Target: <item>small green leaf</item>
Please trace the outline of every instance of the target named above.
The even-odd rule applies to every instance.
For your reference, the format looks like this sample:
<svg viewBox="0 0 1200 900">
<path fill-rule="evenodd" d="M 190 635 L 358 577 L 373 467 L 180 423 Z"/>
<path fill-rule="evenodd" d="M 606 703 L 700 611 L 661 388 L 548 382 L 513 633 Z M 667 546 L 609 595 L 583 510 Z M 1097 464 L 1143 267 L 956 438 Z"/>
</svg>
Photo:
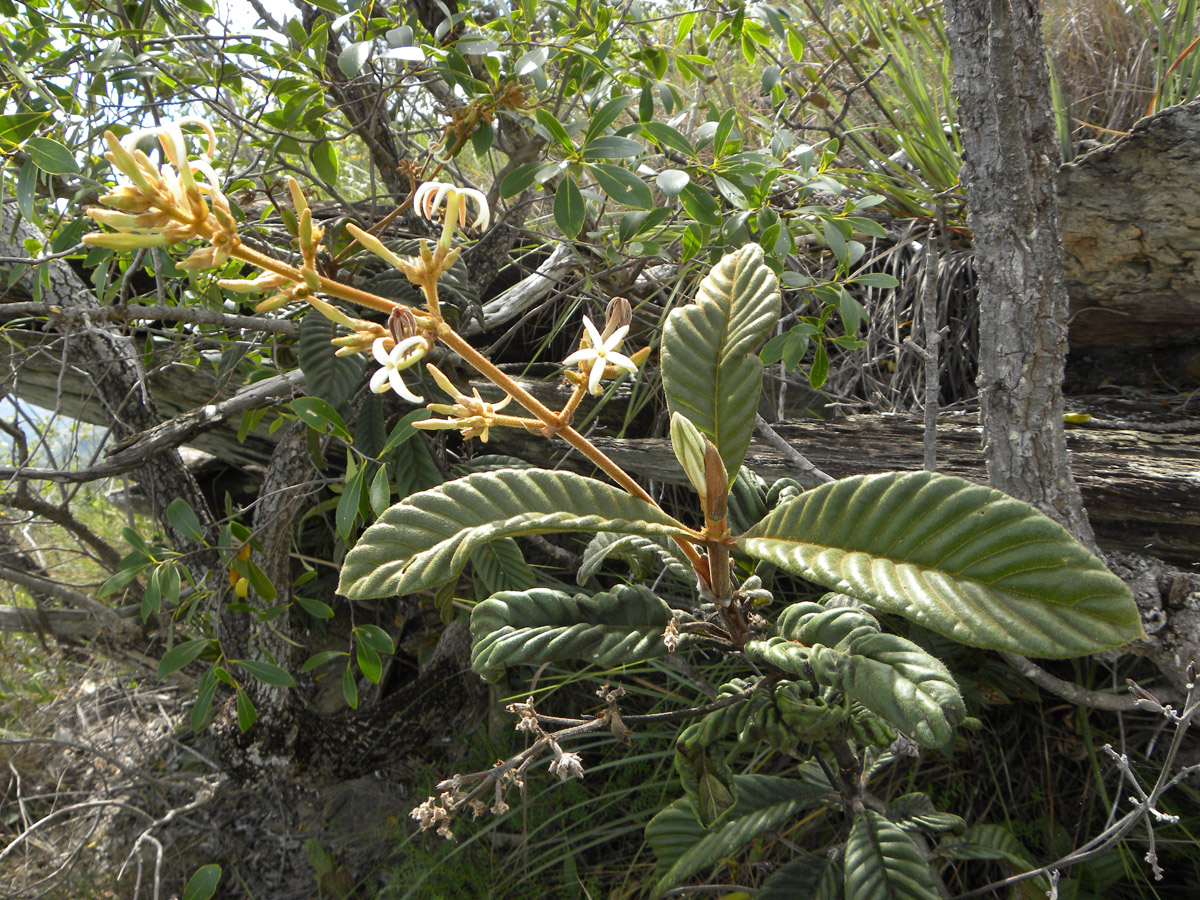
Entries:
<svg viewBox="0 0 1200 900">
<path fill-rule="evenodd" d="M 221 878 L 222 872 L 221 866 L 214 864 L 209 864 L 201 867 L 192 875 L 184 889 L 181 900 L 210 900 L 215 894 Z"/>
<path fill-rule="evenodd" d="M 356 709 L 358 705 L 358 693 L 356 680 L 353 673 L 353 669 L 352 665 L 348 664 L 343 674 L 342 682 L 343 694 L 347 703 L 352 709 Z"/>
<path fill-rule="evenodd" d="M 653 121 L 644 121 L 642 128 L 645 136 L 664 148 L 674 150 L 691 159 L 696 158 L 696 150 L 689 140 L 674 128 L 664 123 Z"/>
<path fill-rule="evenodd" d="M 703 827 L 710 830 L 733 813 L 737 801 L 736 790 L 732 774 L 723 756 L 718 753 L 710 754 L 708 745 L 697 743 L 689 747 L 679 749 L 675 756 L 675 767 L 697 820 Z"/>
<path fill-rule="evenodd" d="M 236 701 L 237 715 L 239 727 L 242 732 L 247 731 L 253 725 L 257 718 L 257 712 L 254 705 L 249 696 L 240 686 L 236 691 Z"/>
<path fill-rule="evenodd" d="M 257 660 L 235 660 L 234 663 L 255 678 L 269 685 L 280 687 L 295 687 L 294 679 L 282 668 L 274 664 Z"/>
<path fill-rule="evenodd" d="M 720 227 L 724 222 L 720 212 L 720 205 L 708 192 L 695 183 L 685 185 L 678 195 L 680 202 L 686 213 L 698 223 L 715 227 Z"/>
<path fill-rule="evenodd" d="M 301 667 L 301 674 L 306 673 L 334 659 L 349 655 L 343 651 L 329 650 L 317 653 L 310 657 Z"/>
<path fill-rule="evenodd" d="M 382 458 L 394 449 L 409 440 L 419 432 L 413 426 L 413 422 L 422 421 L 431 417 L 432 413 L 427 409 L 422 408 L 414 410 L 405 415 L 393 428 L 377 457 Z"/>
<path fill-rule="evenodd" d="M 646 150 L 641 144 L 634 140 L 616 135 L 601 135 L 588 143 L 581 151 L 582 158 L 586 160 L 621 159 L 635 158 L 643 154 Z"/>
<path fill-rule="evenodd" d="M 538 122 L 554 140 L 558 142 L 565 153 L 570 156 L 574 156 L 579 152 L 562 124 L 549 110 L 540 107 L 535 110 L 535 116 Z"/>
<path fill-rule="evenodd" d="M 315 430 L 323 433 L 327 426 L 331 428 L 334 433 L 349 443 L 353 440 L 341 416 L 331 404 L 317 397 L 303 397 L 292 401 L 290 407 L 299 418 Z"/>
<path fill-rule="evenodd" d="M 191 710 L 189 718 L 190 727 L 194 733 L 199 734 L 205 726 L 209 716 L 217 685 L 215 667 L 210 667 L 200 679 L 196 697 Z"/>
<path fill-rule="evenodd" d="M 690 177 L 686 171 L 679 169 L 668 169 L 656 175 L 656 182 L 660 190 L 669 197 L 673 197 L 679 194 L 690 182 Z"/>
<path fill-rule="evenodd" d="M 366 40 L 348 44 L 339 54 L 337 62 L 339 68 L 347 78 L 353 78 L 369 60 L 371 54 L 373 41 Z"/>
<path fill-rule="evenodd" d="M 518 166 L 508 173 L 501 182 L 500 194 L 503 199 L 507 199 L 520 193 L 534 184 L 538 175 L 548 164 L 542 161 L 536 161 Z"/>
<path fill-rule="evenodd" d="M 631 207 L 648 210 L 652 208 L 654 204 L 652 192 L 642 179 L 628 169 L 612 164 L 594 163 L 589 168 L 600 186 L 609 197 L 618 202 Z"/>
<path fill-rule="evenodd" d="M 372 684 L 378 684 L 382 674 L 382 664 L 379 654 L 364 642 L 359 641 L 356 645 L 356 657 L 360 671 Z"/>
<path fill-rule="evenodd" d="M 29 157 L 38 168 L 49 175 L 64 175 L 77 173 L 80 169 L 73 156 L 67 147 L 55 140 L 44 137 L 32 137 L 25 143 L 24 148 Z"/>
<path fill-rule="evenodd" d="M 369 624 L 355 627 L 354 632 L 356 639 L 382 654 L 394 654 L 394 644 L 390 636 L 379 626 Z"/>
<path fill-rule="evenodd" d="M 380 465 L 372 481 L 369 491 L 369 500 L 372 509 L 377 516 L 382 514 L 390 506 L 391 492 L 391 483 L 389 479 L 386 465 Z"/>
<path fill-rule="evenodd" d="M 566 237 L 573 239 L 577 237 L 582 229 L 585 221 L 585 205 L 580 189 L 572 176 L 568 175 L 560 182 L 553 203 L 553 213 L 556 224 Z"/>
<path fill-rule="evenodd" d="M 347 478 L 344 489 L 336 508 L 335 521 L 336 527 L 342 538 L 348 540 L 353 530 L 359 514 L 359 507 L 364 486 L 365 468 L 360 468 Z"/>
<path fill-rule="evenodd" d="M 160 680 L 189 664 L 202 654 L 212 643 L 211 639 L 205 638 L 197 638 L 180 643 L 175 646 L 162 657 L 157 672 L 157 676 Z"/>
<path fill-rule="evenodd" d="M 318 175 L 326 185 L 335 186 L 338 178 L 339 164 L 337 151 L 332 141 L 322 140 L 313 145 L 308 153 Z"/>
<path fill-rule="evenodd" d="M 203 532 L 197 516 L 184 498 L 175 498 L 169 505 L 167 509 L 167 517 L 171 525 L 177 532 L 194 541 L 199 542 L 203 540 Z"/>
</svg>

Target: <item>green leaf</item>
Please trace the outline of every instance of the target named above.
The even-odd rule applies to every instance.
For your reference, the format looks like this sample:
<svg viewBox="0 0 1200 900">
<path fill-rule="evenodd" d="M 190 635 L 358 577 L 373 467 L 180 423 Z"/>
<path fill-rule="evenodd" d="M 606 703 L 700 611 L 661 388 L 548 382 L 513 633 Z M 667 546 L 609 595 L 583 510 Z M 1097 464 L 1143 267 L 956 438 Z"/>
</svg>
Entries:
<svg viewBox="0 0 1200 900">
<path fill-rule="evenodd" d="M 301 673 L 306 673 L 334 659 L 349 655 L 343 651 L 329 650 L 315 654 L 305 661 L 301 668 Z"/>
<path fill-rule="evenodd" d="M 920 830 L 926 832 L 953 832 L 961 835 L 966 829 L 966 822 L 959 816 L 937 810 L 930 798 L 922 792 L 913 792 L 902 796 L 889 803 L 887 811 L 889 818 L 904 830 Z"/>
<path fill-rule="evenodd" d="M 845 850 L 845 900 L 940 900 L 929 864 L 911 837 L 894 824 L 874 811 L 865 810 L 856 817 Z"/>
<path fill-rule="evenodd" d="M 353 665 L 349 663 L 344 671 L 342 681 L 343 695 L 347 703 L 352 709 L 356 709 L 358 704 L 358 699 L 357 684 L 353 672 Z"/>
<path fill-rule="evenodd" d="M 345 486 L 336 508 L 335 519 L 336 528 L 343 539 L 348 540 L 353 530 L 359 515 L 359 507 L 365 483 L 365 468 L 358 468 L 346 480 Z"/>
<path fill-rule="evenodd" d="M 297 353 L 301 369 L 305 376 L 306 390 L 310 396 L 317 397 L 335 407 L 345 402 L 361 384 L 366 358 L 358 354 L 341 357 L 335 356 L 335 348 L 329 343 L 332 339 L 349 334 L 349 330 L 338 326 L 315 309 L 310 309 L 301 321 Z"/>
<path fill-rule="evenodd" d="M 387 465 L 380 465 L 371 483 L 369 490 L 369 501 L 373 512 L 377 515 L 381 514 L 390 506 L 391 492 L 391 483 L 388 477 Z"/>
<path fill-rule="evenodd" d="M 317 619 L 326 619 L 333 618 L 334 612 L 330 606 L 321 601 L 297 595 L 294 598 L 297 604 L 307 613 Z"/>
<path fill-rule="evenodd" d="M 297 416 L 316 431 L 323 433 L 326 426 L 330 427 L 334 433 L 348 442 L 353 441 L 341 416 L 333 406 L 326 401 L 318 397 L 302 397 L 290 402 L 290 407 Z"/>
<path fill-rule="evenodd" d="M 686 799 L 677 800 L 653 818 L 646 829 L 646 838 L 658 858 L 661 874 L 654 893 L 660 893 L 680 883 L 697 872 L 707 871 L 757 837 L 783 825 L 803 811 L 831 798 L 828 788 L 800 778 L 787 778 L 763 775 L 740 775 L 733 778 L 738 800 L 730 816 L 711 832 L 699 824 Z"/>
<path fill-rule="evenodd" d="M 732 814 L 737 803 L 737 795 L 732 773 L 723 755 L 719 753 L 709 753 L 709 746 L 694 742 L 691 746 L 679 747 L 674 760 L 675 766 L 693 813 L 700 825 L 707 829 L 712 829 Z"/>
<path fill-rule="evenodd" d="M 1042 657 L 1063 658 L 1116 647 L 1142 636 L 1140 619 L 1130 591 L 1064 529 L 1027 504 L 956 477 L 918 472 L 852 477 L 817 487 L 778 507 L 736 542 L 743 551 L 887 612 L 900 614 L 938 633 L 969 645 Z"/>
<path fill-rule="evenodd" d="M 73 156 L 67 147 L 55 140 L 44 137 L 32 137 L 25 143 L 24 148 L 30 159 L 42 171 L 52 175 L 63 175 L 76 173 L 80 170 Z"/>
<path fill-rule="evenodd" d="M 607 195 L 617 202 L 636 208 L 648 210 L 655 206 L 651 190 L 638 176 L 628 169 L 613 164 L 595 163 L 589 167 L 597 182 Z"/>
<path fill-rule="evenodd" d="M 839 900 L 843 895 L 843 870 L 840 860 L 832 860 L 823 855 L 812 855 L 794 859 L 778 868 L 762 885 L 754 900 Z"/>
<path fill-rule="evenodd" d="M 356 546 L 346 556 L 338 591 L 353 600 L 383 597 L 425 589 L 457 577 L 475 548 L 497 538 L 560 531 L 616 532 L 671 536 L 688 534 L 686 528 L 663 511 L 608 484 L 571 473 L 536 470 L 504 470 L 474 474 L 414 495 L 394 506 L 364 532 Z"/>
<path fill-rule="evenodd" d="M 695 183 L 685 185 L 678 195 L 681 204 L 685 212 L 698 223 L 715 227 L 720 227 L 724 222 L 720 210 L 720 204 L 706 190 Z"/>
<path fill-rule="evenodd" d="M 625 159 L 637 157 L 645 152 L 645 148 L 635 140 L 617 135 L 602 135 L 590 141 L 581 151 L 582 159 L 589 160 L 616 159 Z"/>
<path fill-rule="evenodd" d="M 157 672 L 157 676 L 160 680 L 189 664 L 202 654 L 212 642 L 209 638 L 199 638 L 182 642 L 176 645 L 162 657 Z"/>
<path fill-rule="evenodd" d="M 318 175 L 326 185 L 336 185 L 338 176 L 339 164 L 337 151 L 332 141 L 323 140 L 316 143 L 310 148 L 309 155 Z"/>
<path fill-rule="evenodd" d="M 672 149 L 690 158 L 696 158 L 696 149 L 687 138 L 674 128 L 664 123 L 652 121 L 645 121 L 642 126 L 643 134 L 649 139 L 666 149 Z"/>
<path fill-rule="evenodd" d="M 1004 826 L 985 824 L 969 827 L 960 836 L 951 836 L 942 840 L 938 847 L 938 855 L 946 859 L 961 860 L 983 860 L 1002 861 L 1011 865 L 1014 871 L 1025 871 L 1035 868 L 1025 848 L 1009 829 Z"/>
<path fill-rule="evenodd" d="M 162 601 L 170 608 L 178 604 L 181 585 L 181 577 L 179 567 L 174 561 L 162 564 L 159 580 L 162 597 Z"/>
<path fill-rule="evenodd" d="M 587 128 L 584 141 L 585 146 L 603 134 L 608 127 L 616 120 L 632 101 L 633 97 L 629 94 L 623 94 L 606 102 L 592 115 Z"/>
<path fill-rule="evenodd" d="M 217 685 L 216 671 L 214 667 L 210 667 L 201 678 L 199 684 L 195 701 L 190 712 L 189 722 L 193 732 L 199 734 L 206 724 L 211 708 Z"/>
<path fill-rule="evenodd" d="M 570 595 L 556 590 L 537 588 L 522 592 L 502 592 L 477 605 L 471 614 L 472 667 L 487 679 L 495 681 L 507 666 L 540 663 L 576 658 L 604 668 L 664 656 L 668 651 L 663 639 L 665 627 L 678 613 L 645 587 L 620 585 L 612 590 L 590 597 L 584 594 Z"/>
<path fill-rule="evenodd" d="M 673 197 L 679 194 L 690 182 L 690 177 L 686 171 L 679 169 L 668 169 L 656 175 L 656 182 L 660 190 L 669 197 Z"/>
<path fill-rule="evenodd" d="M 883 289 L 893 289 L 899 286 L 899 281 L 894 276 L 884 273 L 864 273 L 853 276 L 852 283 Z"/>
<path fill-rule="evenodd" d="M 542 127 L 561 147 L 568 155 L 573 156 L 577 153 L 577 149 L 561 122 L 547 109 L 539 107 L 534 110 L 536 119 Z"/>
<path fill-rule="evenodd" d="M 780 316 L 780 295 L 777 278 L 764 261 L 762 249 L 754 243 L 725 256 L 702 281 L 694 303 L 678 307 L 669 314 L 663 335 L 661 372 L 669 411 L 682 413 L 717 446 L 730 479 L 734 478 L 748 449 L 757 409 L 764 365 L 755 353 Z"/>
<path fill-rule="evenodd" d="M 560 183 L 555 194 L 553 205 L 553 213 L 556 225 L 568 238 L 575 239 L 583 228 L 585 218 L 585 209 L 583 197 L 577 184 L 572 176 L 567 175 Z"/>
<path fill-rule="evenodd" d="M 290 674 L 277 665 L 263 661 L 255 660 L 232 660 L 236 665 L 255 678 L 271 686 L 292 688 L 296 686 L 294 680 Z"/>
<path fill-rule="evenodd" d="M 543 160 L 519 165 L 507 174 L 501 182 L 500 195 L 504 200 L 520 193 L 532 185 L 535 181 L 539 172 L 548 165 Z"/>
<path fill-rule="evenodd" d="M 0 150 L 8 151 L 13 149 L 36 131 L 40 124 L 52 114 L 48 111 L 42 112 L 23 112 L 0 115 Z"/>
<path fill-rule="evenodd" d="M 182 498 L 176 498 L 169 505 L 166 511 L 169 523 L 177 532 L 194 541 L 203 541 L 203 532 L 198 518 L 187 502 Z"/>
<path fill-rule="evenodd" d="M 236 691 L 236 703 L 237 715 L 239 727 L 242 732 L 246 731 L 253 725 L 257 718 L 257 712 L 248 694 L 239 686 Z"/>
<path fill-rule="evenodd" d="M 393 428 L 378 455 L 381 458 L 394 449 L 409 440 L 419 432 L 413 426 L 413 422 L 422 421 L 431 417 L 432 413 L 427 409 L 416 409 L 405 415 Z"/>
<path fill-rule="evenodd" d="M 537 585 L 536 577 L 526 561 L 517 543 L 512 538 L 504 538 L 486 544 L 476 549 L 471 555 L 471 562 L 484 585 L 488 595 L 503 591 L 518 591 L 531 589 Z"/>
<path fill-rule="evenodd" d="M 749 641 L 744 649 L 748 659 L 773 666 L 843 692 L 912 737 L 922 746 L 943 746 L 953 737 L 953 728 L 966 717 L 966 709 L 953 677 L 941 661 L 901 636 L 880 632 L 873 618 L 861 610 L 844 608 L 826 610 L 816 604 L 800 603 L 786 609 L 777 623 L 782 636 Z"/>
<path fill-rule="evenodd" d="M 378 684 L 382 674 L 382 664 L 379 654 L 371 647 L 360 640 L 356 645 L 356 657 L 360 671 L 373 684 Z"/>
<path fill-rule="evenodd" d="M 653 578 L 661 568 L 686 583 L 694 583 L 695 575 L 686 558 L 673 541 L 650 538 L 634 534 L 601 533 L 596 535 L 587 545 L 575 581 L 582 586 L 597 572 L 605 560 L 614 556 L 627 562 L 634 570 L 636 579 Z"/>
<path fill-rule="evenodd" d="M 371 54 L 372 48 L 372 41 L 366 40 L 348 44 L 339 54 L 337 62 L 339 68 L 347 78 L 353 78 L 367 62 Z"/>
<path fill-rule="evenodd" d="M 221 866 L 214 864 L 209 864 L 201 867 L 191 876 L 184 889 L 181 900 L 210 900 L 215 894 L 221 878 L 222 872 Z"/>
</svg>

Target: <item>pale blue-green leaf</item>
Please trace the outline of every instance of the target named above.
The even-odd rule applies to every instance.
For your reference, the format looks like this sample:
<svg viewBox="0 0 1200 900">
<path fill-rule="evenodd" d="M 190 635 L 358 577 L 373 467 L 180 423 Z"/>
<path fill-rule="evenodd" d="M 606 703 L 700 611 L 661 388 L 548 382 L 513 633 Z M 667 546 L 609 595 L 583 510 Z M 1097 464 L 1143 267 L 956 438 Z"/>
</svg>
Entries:
<svg viewBox="0 0 1200 900">
<path fill-rule="evenodd" d="M 1140 618 L 1128 588 L 1062 528 L 1026 503 L 955 477 L 918 472 L 854 477 L 822 485 L 777 508 L 736 542 L 744 552 L 888 612 L 900 614 L 934 631 L 970 645 L 1043 657 L 1068 657 L 1116 647 L 1142 636 Z"/>
<path fill-rule="evenodd" d="M 564 531 L 613 532 L 668 536 L 688 534 L 686 528 L 658 508 L 608 484 L 571 473 L 536 470 L 503 470 L 473 475 L 421 492 L 390 508 L 364 534 L 345 559 L 338 592 L 352 599 L 368 599 L 425 589 L 457 577 L 475 548 L 501 537 Z"/>
<path fill-rule="evenodd" d="M 662 192 L 670 197 L 677 196 L 690 182 L 690 177 L 687 172 L 679 169 L 668 169 L 656 175 L 656 183 Z"/>
</svg>

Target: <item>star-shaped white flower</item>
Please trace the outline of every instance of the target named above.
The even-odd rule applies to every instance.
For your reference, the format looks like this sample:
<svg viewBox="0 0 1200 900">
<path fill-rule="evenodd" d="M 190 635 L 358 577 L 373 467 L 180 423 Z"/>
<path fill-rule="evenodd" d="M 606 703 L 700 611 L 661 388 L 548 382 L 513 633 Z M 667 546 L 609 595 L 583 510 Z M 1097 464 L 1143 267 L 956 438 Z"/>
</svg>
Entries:
<svg viewBox="0 0 1200 900">
<path fill-rule="evenodd" d="M 490 222 L 490 215 L 486 196 L 479 190 L 457 187 L 451 184 L 442 182 L 424 182 L 416 191 L 413 200 L 414 209 L 432 222 L 435 218 L 437 211 L 445 205 L 447 218 L 455 218 L 460 228 L 466 229 L 468 212 L 466 200 L 470 200 L 479 212 L 469 227 L 477 232 L 485 230 Z"/>
<path fill-rule="evenodd" d="M 372 345 L 372 354 L 381 367 L 372 377 L 370 384 L 371 391 L 381 393 L 389 389 L 410 402 L 417 404 L 423 403 L 424 399 L 410 391 L 405 384 L 400 373 L 423 358 L 429 346 L 424 337 L 414 336 L 397 343 L 389 353 L 384 348 L 384 338 L 377 338 Z"/>
<path fill-rule="evenodd" d="M 594 395 L 600 395 L 600 383 L 607 366 L 611 365 L 630 374 L 637 374 L 637 365 L 628 357 L 617 351 L 629 329 L 628 325 L 620 326 L 605 341 L 588 316 L 583 316 L 583 322 L 591 347 L 578 350 L 567 357 L 563 362 L 566 367 L 590 362 L 588 390 Z"/>
</svg>

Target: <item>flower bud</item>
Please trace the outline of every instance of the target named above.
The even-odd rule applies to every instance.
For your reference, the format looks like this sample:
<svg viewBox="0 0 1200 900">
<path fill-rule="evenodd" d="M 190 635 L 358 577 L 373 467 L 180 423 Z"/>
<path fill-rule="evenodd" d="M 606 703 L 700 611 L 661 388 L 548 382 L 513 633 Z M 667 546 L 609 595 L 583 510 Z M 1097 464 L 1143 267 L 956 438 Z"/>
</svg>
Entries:
<svg viewBox="0 0 1200 900">
<path fill-rule="evenodd" d="M 632 309 L 628 300 L 623 297 L 613 297 L 607 305 L 605 325 L 602 334 L 602 338 L 608 338 L 620 328 L 631 325 L 632 319 Z"/>
<path fill-rule="evenodd" d="M 700 497 L 702 506 L 707 510 L 708 482 L 705 463 L 706 439 L 691 421 L 679 412 L 674 412 L 671 417 L 670 436 L 673 450 L 689 481 Z"/>
</svg>

